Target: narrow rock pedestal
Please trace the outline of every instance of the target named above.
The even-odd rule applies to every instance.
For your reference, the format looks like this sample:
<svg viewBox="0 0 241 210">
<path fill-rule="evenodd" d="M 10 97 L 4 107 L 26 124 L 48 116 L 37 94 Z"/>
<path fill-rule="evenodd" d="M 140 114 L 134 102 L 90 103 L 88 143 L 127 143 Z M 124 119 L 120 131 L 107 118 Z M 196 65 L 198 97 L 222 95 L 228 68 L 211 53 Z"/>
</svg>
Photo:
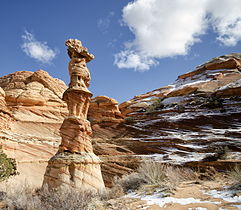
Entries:
<svg viewBox="0 0 241 210">
<path fill-rule="evenodd" d="M 43 185 L 48 185 L 48 187 L 53 188 L 69 186 L 85 190 L 101 191 L 105 189 L 100 167 L 101 161 L 93 152 L 91 135 L 92 133 L 90 123 L 87 119 L 87 115 L 90 101 L 92 94 L 88 89 L 90 78 L 90 74 L 88 68 L 86 67 L 86 63 L 92 60 L 94 56 L 88 52 L 87 48 L 83 47 L 79 40 L 70 39 L 65 42 L 68 47 L 68 53 L 71 59 L 69 63 L 69 70 L 71 82 L 70 81 L 69 88 L 64 92 L 63 99 L 68 104 L 69 116 L 64 121 L 60 129 L 60 133 L 62 140 L 58 151 L 49 161 L 44 177 Z"/>
</svg>

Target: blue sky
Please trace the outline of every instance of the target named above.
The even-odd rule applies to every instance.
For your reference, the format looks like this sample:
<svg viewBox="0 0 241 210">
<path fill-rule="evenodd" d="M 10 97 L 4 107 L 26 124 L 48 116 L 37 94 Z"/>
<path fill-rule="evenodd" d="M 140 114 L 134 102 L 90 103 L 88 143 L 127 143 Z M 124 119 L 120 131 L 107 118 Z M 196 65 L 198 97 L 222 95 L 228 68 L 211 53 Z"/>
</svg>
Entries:
<svg viewBox="0 0 241 210">
<path fill-rule="evenodd" d="M 69 60 L 64 43 L 69 38 L 75 38 L 80 40 L 96 58 L 88 64 L 92 77 L 90 89 L 95 95 L 106 95 L 114 98 L 121 102 L 130 99 L 135 96 L 169 84 L 175 80 L 177 76 L 193 69 L 198 65 L 214 57 L 235 52 L 241 52 L 241 0 L 138 0 L 134 1 L 128 0 L 90 0 L 86 1 L 78 0 L 69 1 L 65 0 L 0 0 L 0 24 L 1 28 L 0 39 L 1 50 L 0 55 L 0 76 L 21 70 L 35 71 L 39 69 L 46 70 L 52 76 L 64 80 L 67 85 L 69 81 L 67 67 Z"/>
</svg>

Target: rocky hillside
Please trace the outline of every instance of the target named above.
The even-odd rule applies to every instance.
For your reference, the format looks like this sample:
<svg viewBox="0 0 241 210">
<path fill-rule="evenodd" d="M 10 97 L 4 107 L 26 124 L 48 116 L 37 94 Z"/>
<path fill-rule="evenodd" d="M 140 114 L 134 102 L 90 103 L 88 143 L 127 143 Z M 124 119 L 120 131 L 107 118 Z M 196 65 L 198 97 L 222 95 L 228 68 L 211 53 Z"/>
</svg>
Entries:
<svg viewBox="0 0 241 210">
<path fill-rule="evenodd" d="M 213 166 L 222 169 L 240 161 L 241 141 L 241 76 L 240 72 L 241 62 L 241 54 L 231 54 L 215 58 L 199 66 L 195 70 L 179 76 L 177 80 L 172 84 L 138 96 L 119 105 L 115 100 L 104 96 L 94 98 L 91 103 L 88 117 L 91 122 L 94 133 L 93 142 L 95 153 L 100 156 L 103 161 L 102 169 L 105 182 L 109 186 L 114 176 L 128 173 L 137 166 L 138 160 L 147 159 L 152 159 L 175 164 L 183 164 L 200 167 Z M 67 112 L 66 106 L 62 99 L 62 94 L 67 87 L 63 82 L 50 76 L 43 69 L 35 72 L 21 71 L 0 78 L 0 140 L 4 151 L 11 157 L 16 159 L 20 174 L 37 185 L 41 184 L 44 171 L 48 160 L 55 152 L 60 141 L 59 128 Z"/>
<path fill-rule="evenodd" d="M 46 165 L 48 161 L 56 152 L 60 143 L 61 138 L 59 134 L 59 129 L 67 113 L 66 103 L 62 101 L 62 94 L 67 88 L 63 81 L 53 78 L 46 72 L 40 69 L 35 72 L 25 71 L 19 71 L 0 78 L 0 143 L 4 152 L 10 157 L 17 161 L 17 167 L 20 174 L 19 179 L 25 179 L 39 186 L 41 184 Z M 93 98 L 90 109 L 89 118 L 93 124 L 100 123 L 111 126 L 124 121 L 123 120 L 116 101 L 107 97 L 106 96 Z"/>
<path fill-rule="evenodd" d="M 200 166 L 211 165 L 222 168 L 230 165 L 231 163 L 240 161 L 241 141 L 240 142 L 241 132 L 241 76 L 240 72 L 241 62 L 241 54 L 231 54 L 212 59 L 212 60 L 199 66 L 194 70 L 178 77 L 178 79 L 172 84 L 133 98 L 129 101 L 123 103 L 119 106 L 121 111 L 126 117 L 125 127 L 129 130 L 127 138 L 123 138 L 122 143 L 129 146 L 127 147 L 135 153 L 144 157 L 177 164 L 199 165 Z"/>
<path fill-rule="evenodd" d="M 240 133 L 241 129 L 241 76 L 240 72 L 241 62 L 241 54 L 231 54 L 215 58 L 197 67 L 195 70 L 179 76 L 177 80 L 172 84 L 135 97 L 134 98 L 119 105 L 121 112 L 125 118 L 125 122 L 119 125 L 114 129 L 108 128 L 100 124 L 101 128 L 115 134 L 108 141 L 125 149 L 122 153 L 114 156 L 102 156 L 106 163 L 116 161 L 119 166 L 135 167 L 134 163 L 144 159 L 150 159 L 173 164 L 183 164 L 189 166 L 201 168 L 205 168 L 212 166 L 218 169 L 230 168 L 232 164 L 241 163 L 240 155 L 241 149 Z M 133 153 L 127 155 L 127 150 Z M 112 175 L 110 171 L 106 171 L 110 175 Z"/>
</svg>

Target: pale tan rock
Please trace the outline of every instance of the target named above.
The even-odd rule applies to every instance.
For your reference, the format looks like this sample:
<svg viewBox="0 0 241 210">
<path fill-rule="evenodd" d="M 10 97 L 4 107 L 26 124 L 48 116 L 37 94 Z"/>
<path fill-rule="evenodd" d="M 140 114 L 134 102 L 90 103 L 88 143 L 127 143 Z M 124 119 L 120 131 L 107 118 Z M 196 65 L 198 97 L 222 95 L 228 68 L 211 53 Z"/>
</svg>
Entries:
<svg viewBox="0 0 241 210">
<path fill-rule="evenodd" d="M 118 102 L 115 99 L 107 97 L 108 96 L 97 96 L 91 100 L 90 106 L 88 114 L 88 119 L 90 119 L 92 124 L 99 123 L 111 123 L 116 124 L 123 122 L 123 118 L 120 111 L 118 106 Z"/>
<path fill-rule="evenodd" d="M 0 87 L 0 129 L 9 129 L 9 124 L 11 120 L 11 113 L 8 107 L 7 106 L 5 99 L 5 94 L 4 90 Z"/>
<path fill-rule="evenodd" d="M 89 121 L 81 119 L 75 118 L 69 118 L 65 119 L 60 129 L 60 134 L 62 138 L 62 141 L 60 146 L 59 147 L 59 152 L 68 151 L 73 153 L 78 152 L 76 153 L 83 152 L 88 152 L 92 153 L 93 151 L 92 145 L 91 142 L 92 141 L 90 135 L 91 137 L 92 133 L 91 127 Z"/>
<path fill-rule="evenodd" d="M 0 110 L 5 111 L 7 111 L 8 110 L 5 99 L 5 94 L 4 90 L 0 87 Z"/>
<path fill-rule="evenodd" d="M 64 82 L 63 81 L 56 78 L 51 77 L 46 71 L 42 70 L 39 70 L 35 72 L 28 78 L 27 77 L 27 81 L 32 82 L 38 82 L 42 84 L 45 88 L 50 90 L 51 91 L 57 96 L 60 98 L 58 99 L 62 99 L 63 93 L 66 89 L 67 88 Z"/>
<path fill-rule="evenodd" d="M 84 190 L 95 190 L 93 191 L 100 190 L 98 191 L 104 190 L 104 186 L 100 166 L 101 160 L 93 153 L 84 153 L 86 152 L 76 153 L 62 152 L 57 154 L 51 158 L 48 164 L 44 179 L 43 185 L 47 184 L 50 188 L 65 187 L 71 187 L 78 188 Z"/>
<path fill-rule="evenodd" d="M 44 177 L 43 184 L 51 188 L 70 186 L 76 188 L 92 190 L 97 191 L 101 191 L 105 189 L 100 166 L 101 161 L 93 152 L 91 136 L 92 132 L 90 124 L 87 120 L 87 116 L 90 100 L 92 93 L 87 89 L 89 85 L 90 75 L 88 68 L 86 66 L 86 62 L 87 62 L 94 58 L 88 53 L 86 48 L 82 47 L 81 41 L 71 39 L 66 41 L 66 45 L 68 46 L 68 53 L 71 59 L 69 66 L 70 80 L 69 88 L 63 93 L 63 100 L 67 103 L 69 114 L 65 119 L 60 129 L 60 134 L 62 138 L 58 151 L 49 161 Z"/>
<path fill-rule="evenodd" d="M 22 71 L 16 72 L 0 78 L 0 85 L 5 91 L 7 104 L 16 106 L 36 106 L 34 105 L 40 106 L 47 105 L 45 106 L 51 105 L 58 106 L 65 106 L 62 100 L 61 101 L 63 93 L 67 88 L 63 81 L 56 79 L 52 78 L 48 73 L 42 70 L 35 71 L 37 72 Z"/>
<path fill-rule="evenodd" d="M 28 180 L 33 179 L 37 176 L 40 181 L 46 167 L 46 162 L 57 152 L 61 140 L 58 131 L 64 118 L 67 114 L 66 104 L 61 99 L 64 91 L 67 87 L 62 81 L 52 78 L 48 73 L 41 70 L 36 73 L 28 71 L 21 71 L 10 74 L 0 78 L 0 96 L 0 108 L 0 143 L 4 151 L 9 157 L 14 158 L 17 162 L 19 170 L 23 164 L 33 164 L 32 168 L 25 167 L 21 172 L 20 176 L 23 181 L 27 175 L 34 177 L 28 177 Z M 40 162 L 45 164 L 45 166 L 41 168 L 42 172 L 35 173 L 33 169 Z M 55 93 L 53 88 L 49 89 L 51 83 L 55 89 Z M 34 73 L 35 77 L 31 77 Z"/>
</svg>

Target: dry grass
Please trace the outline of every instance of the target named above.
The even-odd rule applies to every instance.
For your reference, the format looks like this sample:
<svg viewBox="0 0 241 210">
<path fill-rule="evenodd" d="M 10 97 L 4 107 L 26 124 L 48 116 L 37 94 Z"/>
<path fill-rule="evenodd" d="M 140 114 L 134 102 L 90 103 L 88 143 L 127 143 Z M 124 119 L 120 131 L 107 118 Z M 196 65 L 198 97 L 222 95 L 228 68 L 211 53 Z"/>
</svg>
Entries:
<svg viewBox="0 0 241 210">
<path fill-rule="evenodd" d="M 145 180 L 147 184 L 152 185 L 161 186 L 168 181 L 168 178 L 166 172 L 167 166 L 158 162 L 148 161 L 144 161 L 146 162 L 141 163 L 140 167 L 138 168 L 138 172 L 141 177 Z"/>
<path fill-rule="evenodd" d="M 239 165 L 235 165 L 233 169 L 229 172 L 228 176 L 229 180 L 231 180 L 233 184 L 231 187 L 231 188 L 236 189 L 237 189 L 241 190 L 241 166 Z"/>
<path fill-rule="evenodd" d="M 0 183 L 0 201 L 3 200 L 6 205 L 6 209 L 13 210 L 11 209 L 32 210 L 70 210 L 98 210 L 102 209 L 104 210 L 109 200 L 117 198 L 123 196 L 124 194 L 122 187 L 119 185 L 117 185 L 112 188 L 100 193 L 96 193 L 92 191 L 84 191 L 72 188 L 60 188 L 53 190 L 51 190 L 46 187 L 39 189 L 34 189 L 29 186 L 26 181 L 22 183 L 17 183 L 10 179 L 10 180 Z"/>
<path fill-rule="evenodd" d="M 198 174 L 190 169 L 181 167 L 175 167 L 173 166 L 151 161 L 144 161 L 139 167 L 136 173 L 130 174 L 116 180 L 115 184 L 120 185 L 125 193 L 132 191 L 136 191 L 139 190 L 147 192 L 148 191 L 152 192 L 153 190 L 158 189 L 162 191 L 170 192 L 174 191 L 177 186 L 180 182 L 185 181 L 198 180 Z"/>
<path fill-rule="evenodd" d="M 177 186 L 180 182 L 187 181 L 193 181 L 193 180 L 197 181 L 199 178 L 199 174 L 191 169 L 189 168 L 183 167 L 179 167 L 169 166 L 166 168 L 166 172 L 168 179 L 171 183 L 175 183 Z"/>
<path fill-rule="evenodd" d="M 104 204 L 104 202 L 110 198 L 113 192 L 108 191 L 102 194 L 95 193 L 91 191 L 85 191 L 77 190 L 73 188 L 62 188 L 53 190 L 49 190 L 46 186 L 41 189 L 33 189 L 26 184 L 27 183 L 22 184 L 10 183 L 6 183 L 4 188 L 2 184 L 0 191 L 5 192 L 1 198 L 6 204 L 6 209 L 15 209 L 28 210 L 32 209 L 37 210 L 57 210 L 55 209 L 64 210 L 97 210 L 101 209 Z"/>
<path fill-rule="evenodd" d="M 45 209 L 52 210 L 56 209 L 63 210 L 79 210 L 77 209 L 86 210 L 105 209 L 111 199 L 115 199 L 122 196 L 129 191 L 137 191 L 140 193 L 150 194 L 157 190 L 166 194 L 172 193 L 179 182 L 196 179 L 196 174 L 192 170 L 184 168 L 161 164 L 161 163 L 149 161 L 146 161 L 141 164 L 136 173 L 129 174 L 120 178 L 116 179 L 114 187 L 105 191 L 104 193 L 94 193 L 90 191 L 83 191 L 71 188 L 63 188 L 56 190 L 49 190 L 48 188 L 44 187 L 38 190 L 30 188 L 27 183 L 17 184 L 13 182 L 6 182 L 0 185 L 0 195 L 7 205 L 6 209 L 19 209 L 26 210 L 30 209 L 41 210 Z"/>
<path fill-rule="evenodd" d="M 135 191 L 139 189 L 141 185 L 145 184 L 146 182 L 140 175 L 139 173 L 131 173 L 131 174 L 123 176 L 122 178 L 115 178 L 114 184 L 114 188 L 118 186 L 122 189 L 124 193 L 130 192 L 131 191 Z"/>
</svg>

